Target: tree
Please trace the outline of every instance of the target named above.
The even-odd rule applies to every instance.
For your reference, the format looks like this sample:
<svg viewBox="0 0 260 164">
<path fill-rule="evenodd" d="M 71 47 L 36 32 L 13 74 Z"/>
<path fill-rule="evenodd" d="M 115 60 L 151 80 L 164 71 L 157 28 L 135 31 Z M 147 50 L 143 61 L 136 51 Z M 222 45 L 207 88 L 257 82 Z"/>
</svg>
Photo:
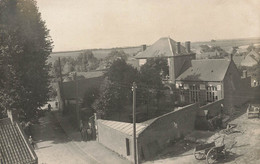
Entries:
<svg viewBox="0 0 260 164">
<path fill-rule="evenodd" d="M 106 74 L 105 75 L 106 79 L 100 90 L 100 94 L 98 99 L 94 102 L 93 107 L 96 111 L 106 116 L 112 113 L 119 113 L 119 117 L 120 117 L 120 113 L 124 110 L 125 106 L 129 104 L 131 101 L 131 97 L 132 93 L 131 88 L 132 84 L 134 81 L 138 81 L 138 71 L 130 65 L 125 62 L 126 61 L 122 59 L 118 59 L 113 62 L 113 63 Z"/>
<path fill-rule="evenodd" d="M 124 51 L 120 50 L 122 51 L 115 50 L 112 50 L 105 59 L 105 60 L 107 67 L 110 67 L 114 61 L 118 59 L 122 59 L 122 60 L 126 61 L 128 57 L 128 53 L 127 55 Z"/>
<path fill-rule="evenodd" d="M 41 20 L 41 16 L 34 0 L 0 0 L 0 31 L 1 35 L 0 44 L 0 68 L 1 72 L 0 93 L 0 102 L 5 102 L 1 104 L 0 110 L 5 113 L 6 109 L 11 109 L 15 108 L 23 113 L 28 120 L 34 117 L 36 109 L 46 103 L 48 99 L 49 85 L 49 73 L 50 65 L 47 64 L 47 60 L 49 55 L 52 50 L 52 41 L 50 37 L 44 21 Z"/>
<path fill-rule="evenodd" d="M 169 75 L 169 67 L 167 63 L 167 59 L 163 58 L 150 58 L 152 59 L 148 59 L 146 63 L 140 68 L 140 80 L 139 85 L 144 86 L 146 89 L 141 93 L 140 93 L 145 104 L 148 103 L 145 98 L 148 94 L 151 100 L 155 99 L 157 104 L 157 109 L 159 109 L 160 99 L 162 99 L 164 96 L 164 91 L 163 93 L 164 86 L 162 82 L 162 81 L 164 77 Z"/>
<path fill-rule="evenodd" d="M 76 61 L 76 65 L 77 64 L 80 70 L 79 71 L 85 72 L 89 71 L 94 70 L 99 66 L 99 61 L 90 50 L 88 50 L 83 52 L 77 57 Z"/>
</svg>

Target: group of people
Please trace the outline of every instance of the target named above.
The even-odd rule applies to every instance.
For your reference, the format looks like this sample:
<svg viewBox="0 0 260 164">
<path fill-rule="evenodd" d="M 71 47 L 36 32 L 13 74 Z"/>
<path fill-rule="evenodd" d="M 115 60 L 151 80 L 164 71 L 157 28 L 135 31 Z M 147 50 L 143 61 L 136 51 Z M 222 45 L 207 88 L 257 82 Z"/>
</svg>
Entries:
<svg viewBox="0 0 260 164">
<path fill-rule="evenodd" d="M 80 129 L 81 137 L 83 141 L 88 141 L 93 139 L 93 135 L 92 132 L 93 134 L 92 128 L 92 124 L 90 122 L 86 124 L 85 125 L 81 119 L 80 122 Z"/>
</svg>

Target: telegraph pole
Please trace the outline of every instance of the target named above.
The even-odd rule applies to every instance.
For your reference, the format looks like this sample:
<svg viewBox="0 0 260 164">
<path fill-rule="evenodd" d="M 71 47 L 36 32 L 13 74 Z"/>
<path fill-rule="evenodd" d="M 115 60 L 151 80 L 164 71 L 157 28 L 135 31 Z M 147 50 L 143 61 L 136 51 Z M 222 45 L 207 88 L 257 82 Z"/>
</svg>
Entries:
<svg viewBox="0 0 260 164">
<path fill-rule="evenodd" d="M 137 157 L 136 148 L 137 150 L 136 145 L 136 89 L 137 87 L 135 82 L 133 82 L 132 90 L 133 92 L 133 142 L 134 146 L 133 144 L 134 148 L 134 160 L 135 164 L 137 164 Z"/>
<path fill-rule="evenodd" d="M 63 79 L 62 74 L 61 61 L 59 56 L 58 60 L 59 70 L 59 75 L 60 81 L 58 82 L 59 86 L 60 94 L 61 104 L 59 104 L 59 110 L 62 110 L 64 113 L 65 108 L 64 110 L 64 101 L 63 97 L 64 99 L 63 94 Z"/>
<path fill-rule="evenodd" d="M 77 121 L 77 125 L 79 129 L 80 126 L 80 122 L 79 118 L 80 120 L 79 115 L 79 107 L 78 102 L 79 104 L 78 95 L 78 83 L 77 78 L 77 74 L 76 71 L 74 75 L 75 77 L 74 76 L 75 80 L 74 78 L 75 82 L 76 96 L 76 109 Z"/>
</svg>

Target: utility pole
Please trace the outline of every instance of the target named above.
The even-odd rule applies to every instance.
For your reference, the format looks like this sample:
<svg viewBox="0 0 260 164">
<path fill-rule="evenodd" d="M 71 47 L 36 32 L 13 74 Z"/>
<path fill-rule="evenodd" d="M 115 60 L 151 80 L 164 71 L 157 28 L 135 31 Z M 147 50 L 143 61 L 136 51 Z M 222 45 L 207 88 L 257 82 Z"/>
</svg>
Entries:
<svg viewBox="0 0 260 164">
<path fill-rule="evenodd" d="M 134 146 L 133 144 L 134 148 L 134 160 L 135 164 L 137 164 L 137 157 L 136 148 L 137 150 L 136 145 L 136 89 L 137 87 L 135 82 L 133 82 L 132 90 L 133 92 L 133 142 Z"/>
<path fill-rule="evenodd" d="M 78 84 L 77 75 L 76 71 L 74 75 L 75 77 L 74 76 L 75 83 L 76 97 L 76 109 L 77 123 L 78 128 L 80 128 L 80 124 L 79 113 L 79 107 L 78 102 L 79 104 L 78 95 Z"/>
<path fill-rule="evenodd" d="M 63 113 L 65 109 L 64 108 L 64 101 L 63 97 L 64 99 L 63 94 L 63 81 L 62 74 L 61 61 L 59 56 L 58 60 L 59 70 L 59 74 L 60 82 L 57 84 L 59 84 L 60 94 L 61 104 L 59 104 L 59 110 L 63 110 Z"/>
</svg>

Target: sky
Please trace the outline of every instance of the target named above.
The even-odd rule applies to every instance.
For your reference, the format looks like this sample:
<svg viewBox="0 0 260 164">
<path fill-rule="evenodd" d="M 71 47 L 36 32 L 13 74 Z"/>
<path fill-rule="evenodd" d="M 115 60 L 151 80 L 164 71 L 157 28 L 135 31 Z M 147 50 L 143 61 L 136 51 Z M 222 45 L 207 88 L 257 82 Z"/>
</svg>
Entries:
<svg viewBox="0 0 260 164">
<path fill-rule="evenodd" d="M 260 37 L 260 0 L 36 0 L 43 19 L 46 23 L 47 27 L 54 42 L 54 47 L 53 51 L 65 51 L 98 48 L 107 48 L 131 46 L 138 46 L 144 44 L 151 44 L 162 37 L 170 37 L 175 40 L 180 42 L 189 41 L 205 41 L 213 39 L 231 39 L 235 38 Z"/>
</svg>

